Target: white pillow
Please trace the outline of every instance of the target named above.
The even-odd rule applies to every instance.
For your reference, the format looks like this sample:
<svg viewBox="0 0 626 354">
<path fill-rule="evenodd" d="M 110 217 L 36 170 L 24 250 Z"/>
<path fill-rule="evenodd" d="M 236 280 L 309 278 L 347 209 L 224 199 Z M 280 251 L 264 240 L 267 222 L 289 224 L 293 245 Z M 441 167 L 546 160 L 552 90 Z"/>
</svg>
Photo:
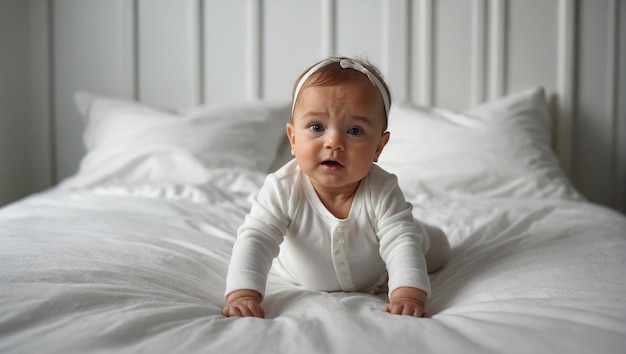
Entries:
<svg viewBox="0 0 626 354">
<path fill-rule="evenodd" d="M 389 119 L 390 140 L 380 158 L 379 164 L 388 171 L 397 174 L 401 187 L 408 193 L 423 193 L 437 196 L 460 197 L 524 198 L 564 198 L 577 199 L 581 198 L 563 173 L 551 148 L 551 131 L 548 109 L 542 88 L 535 88 L 524 92 L 508 96 L 482 105 L 460 114 L 441 109 L 420 107 L 403 104 L 397 104 L 392 107 Z"/>
<path fill-rule="evenodd" d="M 106 184 L 133 184 L 163 182 L 202 184 L 209 180 L 213 170 L 238 169 L 267 173 L 276 156 L 277 150 L 285 131 L 285 124 L 290 117 L 289 105 L 284 103 L 250 102 L 237 104 L 202 106 L 185 110 L 187 114 L 177 114 L 160 111 L 136 102 L 95 96 L 82 92 L 76 94 L 77 105 L 84 117 L 86 125 L 83 137 L 87 152 L 82 161 L 77 175 L 66 181 L 65 185 L 84 187 Z"/>
</svg>

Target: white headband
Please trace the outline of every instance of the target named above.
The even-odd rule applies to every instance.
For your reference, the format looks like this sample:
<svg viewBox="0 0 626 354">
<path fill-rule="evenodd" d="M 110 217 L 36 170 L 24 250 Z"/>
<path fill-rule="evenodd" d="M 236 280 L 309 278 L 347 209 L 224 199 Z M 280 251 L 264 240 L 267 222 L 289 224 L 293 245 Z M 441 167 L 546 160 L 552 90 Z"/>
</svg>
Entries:
<svg viewBox="0 0 626 354">
<path fill-rule="evenodd" d="M 388 93 L 381 81 L 365 67 L 359 63 L 350 59 L 332 58 L 323 61 L 310 68 L 300 79 L 296 87 L 294 94 L 292 106 L 292 114 L 301 89 L 304 84 L 309 78 L 314 73 L 321 68 L 332 63 L 339 62 L 341 67 L 345 69 L 352 69 L 365 74 L 372 83 L 379 91 L 383 100 L 385 111 L 387 116 L 389 115 L 390 103 L 390 98 Z"/>
</svg>

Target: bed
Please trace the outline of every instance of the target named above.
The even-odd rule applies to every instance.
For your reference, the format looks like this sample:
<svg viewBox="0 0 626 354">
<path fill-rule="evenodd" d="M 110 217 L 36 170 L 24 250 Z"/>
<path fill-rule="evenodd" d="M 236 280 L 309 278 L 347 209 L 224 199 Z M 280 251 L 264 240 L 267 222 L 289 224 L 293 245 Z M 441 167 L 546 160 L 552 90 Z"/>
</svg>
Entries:
<svg viewBox="0 0 626 354">
<path fill-rule="evenodd" d="M 378 164 L 396 174 L 416 217 L 445 231 L 452 247 L 451 259 L 441 271 L 431 274 L 432 292 L 426 308 L 433 318 L 421 319 L 384 313 L 387 295 L 315 291 L 290 285 L 271 272 L 264 306 L 267 318 L 223 318 L 225 278 L 235 234 L 266 174 L 291 159 L 283 125 L 289 118 L 289 102 L 252 101 L 195 106 L 165 112 L 141 103 L 82 92 L 76 94 L 76 104 L 84 119 L 83 141 L 87 151 L 77 172 L 57 186 L 0 208 L 0 353 L 136 352 L 287 353 L 378 353 L 382 352 L 449 353 L 621 353 L 626 347 L 626 217 L 612 210 L 586 201 L 565 177 L 551 148 L 551 125 L 543 88 L 535 87 L 459 112 L 398 102 L 391 109 L 389 128 L 392 137 Z"/>
</svg>

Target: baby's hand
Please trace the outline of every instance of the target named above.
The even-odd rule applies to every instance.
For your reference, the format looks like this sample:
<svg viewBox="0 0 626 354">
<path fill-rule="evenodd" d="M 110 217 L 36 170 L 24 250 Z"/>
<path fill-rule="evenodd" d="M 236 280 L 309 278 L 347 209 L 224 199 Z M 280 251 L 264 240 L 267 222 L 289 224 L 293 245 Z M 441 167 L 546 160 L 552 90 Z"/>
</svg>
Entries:
<svg viewBox="0 0 626 354">
<path fill-rule="evenodd" d="M 222 310 L 223 315 L 229 317 L 235 316 L 240 317 L 252 317 L 250 316 L 264 318 L 265 314 L 260 305 L 261 300 L 261 296 L 258 292 L 251 290 L 238 290 L 229 294 L 227 298 L 228 303 Z"/>
<path fill-rule="evenodd" d="M 418 317 L 429 317 L 424 311 L 427 295 L 423 290 L 410 287 L 402 287 L 393 291 L 391 295 L 390 302 L 385 308 L 385 311 L 392 314 L 406 315 Z"/>
</svg>

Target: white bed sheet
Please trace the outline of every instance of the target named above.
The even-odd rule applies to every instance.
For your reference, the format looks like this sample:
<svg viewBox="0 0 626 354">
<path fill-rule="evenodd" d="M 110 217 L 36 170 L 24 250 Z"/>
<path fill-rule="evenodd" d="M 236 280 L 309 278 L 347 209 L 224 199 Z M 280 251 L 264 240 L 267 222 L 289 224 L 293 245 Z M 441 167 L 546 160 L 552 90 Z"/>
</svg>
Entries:
<svg viewBox="0 0 626 354">
<path fill-rule="evenodd" d="M 431 276 L 433 293 L 426 307 L 432 319 L 420 319 L 383 313 L 387 294 L 328 293 L 293 287 L 271 273 L 265 305 L 267 319 L 222 317 L 224 281 L 235 233 L 247 212 L 251 193 L 236 193 L 223 188 L 163 184 L 75 191 L 54 189 L 0 209 L 0 353 L 64 352 L 90 352 L 333 353 L 430 352 L 449 353 L 496 352 L 519 353 L 620 353 L 626 348 L 626 219 L 613 211 L 581 201 L 534 199 L 475 199 L 459 200 L 415 194 L 407 195 L 415 207 L 415 216 L 445 229 L 453 247 L 451 260 L 443 270 Z M 251 184 L 259 183 L 259 173 L 239 177 Z"/>
</svg>

